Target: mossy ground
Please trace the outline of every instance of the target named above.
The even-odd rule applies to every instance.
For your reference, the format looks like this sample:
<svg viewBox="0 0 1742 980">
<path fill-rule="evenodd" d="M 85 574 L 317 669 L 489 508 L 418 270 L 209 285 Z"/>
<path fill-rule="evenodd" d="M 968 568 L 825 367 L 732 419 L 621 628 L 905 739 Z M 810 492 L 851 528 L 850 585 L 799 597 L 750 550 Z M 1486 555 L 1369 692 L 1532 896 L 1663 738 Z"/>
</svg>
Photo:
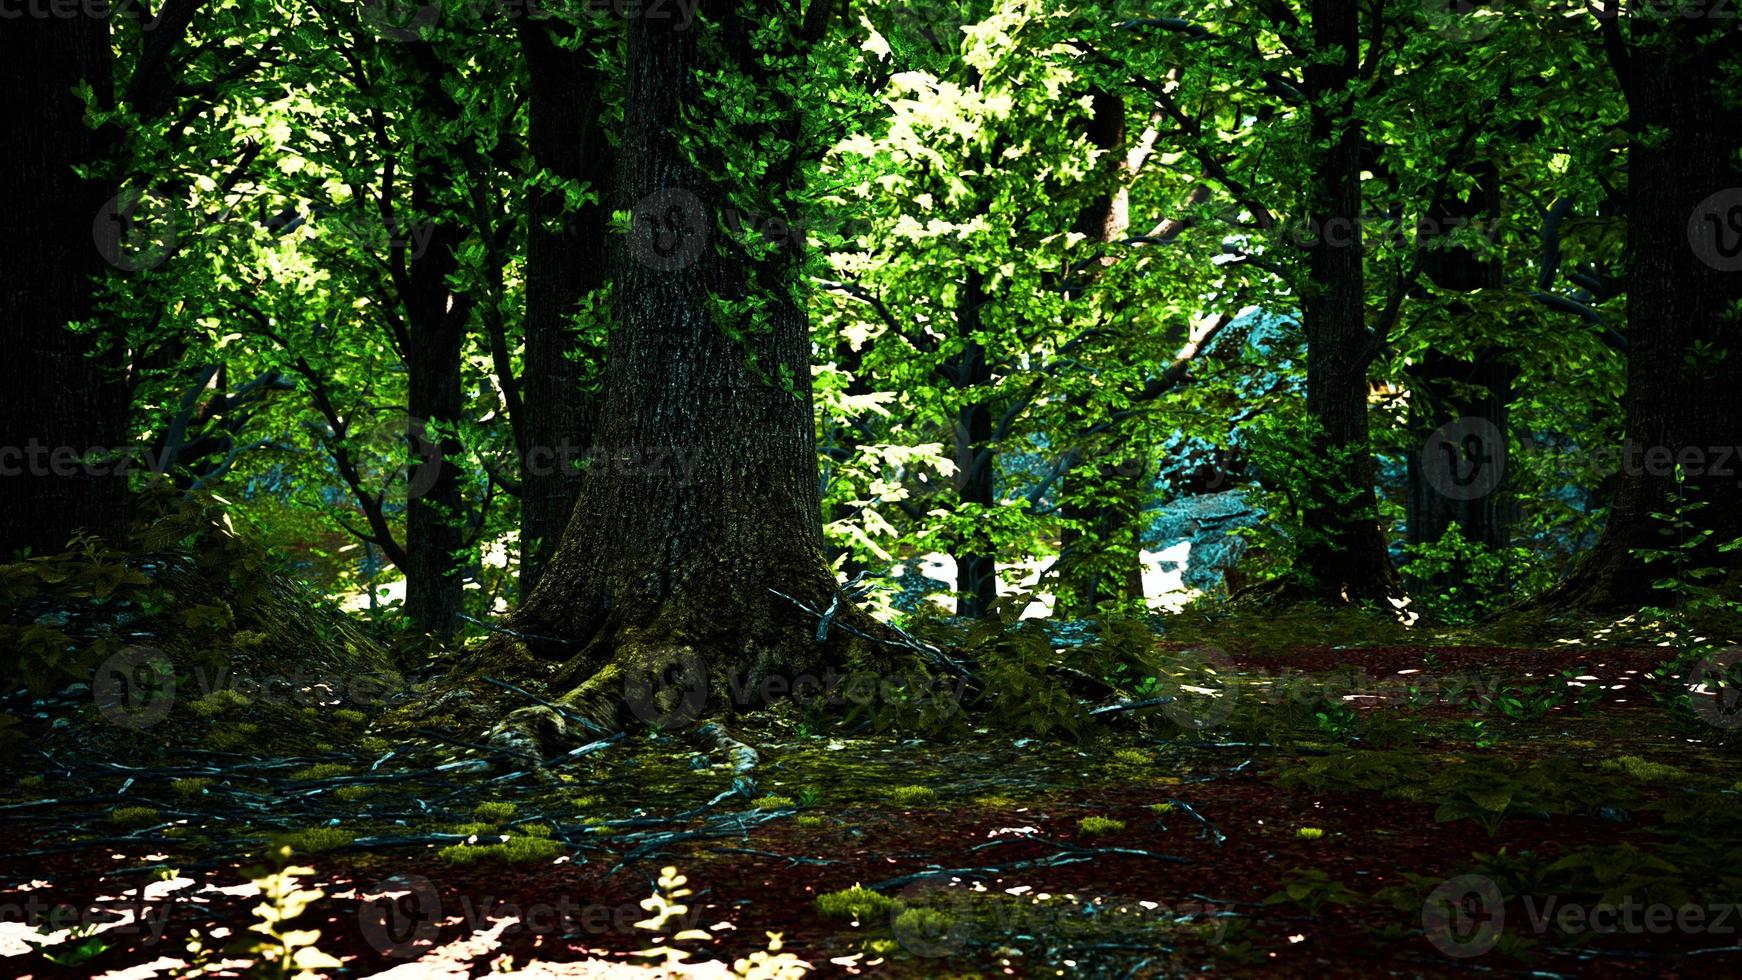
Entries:
<svg viewBox="0 0 1742 980">
<path fill-rule="evenodd" d="M 1733 729 L 1659 703 L 1646 679 L 1655 652 L 1590 644 L 1432 646 L 1398 641 L 1376 627 L 1380 641 L 1355 646 L 1336 633 L 1295 646 L 1221 643 L 1217 660 L 1158 681 L 1177 701 L 1073 737 L 1032 737 L 986 724 L 939 738 L 826 727 L 814 712 L 783 706 L 733 723 L 733 733 L 762 752 L 754 784 L 733 795 L 733 758 L 674 732 L 636 732 L 614 747 L 540 773 L 467 762 L 471 715 L 497 695 L 469 689 L 413 728 L 319 714 L 323 749 L 261 756 L 168 743 L 148 765 L 122 770 L 98 761 L 28 768 L 0 802 L 9 829 L 4 888 L 81 908 L 158 869 L 180 869 L 163 941 L 115 928 L 97 963 L 109 969 L 150 962 L 213 921 L 245 928 L 251 903 L 224 892 L 273 846 L 288 840 L 328 895 L 313 904 L 305 922 L 359 976 L 403 962 L 378 930 L 380 893 L 410 894 L 439 912 L 412 952 L 472 963 L 629 959 L 653 937 L 636 926 L 660 866 L 679 866 L 695 892 L 680 923 L 701 935 L 676 944 L 725 963 L 763 947 L 767 930 L 824 975 L 955 976 L 1030 975 L 1155 976 L 1204 971 L 1236 975 L 1451 975 L 1467 969 L 1613 975 L 1737 972 L 1742 960 L 1717 910 L 1742 893 L 1742 761 Z M 1542 912 L 1552 907 L 1702 909 L 1704 924 L 1670 927 L 1598 932 Z M 1443 916 L 1446 882 L 1468 889 L 1499 933 L 1460 932 Z M 85 974 L 13 946 L 0 970 L 44 976 Z M 864 902 L 834 907 L 828 897 L 858 886 Z M 201 722 L 228 726 L 247 716 L 228 707 Z"/>
</svg>

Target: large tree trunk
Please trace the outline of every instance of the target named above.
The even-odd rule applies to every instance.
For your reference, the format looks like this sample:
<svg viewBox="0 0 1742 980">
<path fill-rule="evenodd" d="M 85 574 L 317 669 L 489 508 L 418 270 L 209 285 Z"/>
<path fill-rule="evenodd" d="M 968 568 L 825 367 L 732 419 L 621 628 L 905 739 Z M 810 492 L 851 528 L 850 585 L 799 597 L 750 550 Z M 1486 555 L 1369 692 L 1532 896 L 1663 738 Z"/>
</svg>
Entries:
<svg viewBox="0 0 1742 980">
<path fill-rule="evenodd" d="M 582 457 L 592 438 L 594 398 L 588 389 L 600 353 L 585 343 L 585 325 L 576 322 L 582 300 L 605 285 L 607 216 L 602 212 L 614 156 L 601 125 L 603 76 L 594 51 L 561 49 L 545 23 L 520 17 L 515 24 L 530 74 L 530 149 L 537 164 L 563 180 L 582 182 L 600 194 L 600 201 L 567 210 L 563 191 L 546 187 L 532 191 L 527 250 L 522 446 L 520 595 L 530 596 L 557 546 L 580 491 Z"/>
<path fill-rule="evenodd" d="M 797 185 L 797 106 L 785 103 L 783 117 L 763 127 L 739 126 L 729 138 L 755 150 L 768 169 L 755 183 L 728 175 L 720 106 L 710 106 L 697 74 L 721 68 L 750 75 L 773 100 L 795 79 L 770 79 L 750 48 L 750 30 L 790 19 L 784 3 L 741 2 L 685 31 L 666 18 L 629 18 L 623 130 L 613 188 L 615 207 L 632 212 L 634 227 L 614 252 L 617 321 L 610 336 L 597 441 L 601 454 L 585 471 L 575 512 L 538 587 L 510 622 L 517 638 L 499 637 L 480 654 L 485 663 L 520 652 L 559 663 L 551 682 L 565 707 L 612 727 L 638 721 L 672 728 L 704 712 L 747 707 L 781 688 L 763 685 L 845 662 L 864 646 L 838 628 L 876 629 L 859 611 L 843 607 L 823 643 L 816 642 L 817 622 L 773 590 L 822 611 L 840 596 L 823 556 L 810 376 L 810 338 L 800 285 L 801 238 L 773 235 L 766 251 L 722 238 L 718 216 L 730 205 L 756 215 L 790 207 Z M 492 736 L 497 743 L 533 752 L 569 734 L 566 717 L 542 707 L 514 712 Z"/>
<path fill-rule="evenodd" d="M 1360 173 L 1361 128 L 1343 96 L 1352 97 L 1360 45 L 1358 5 L 1352 0 L 1314 0 L 1311 13 L 1315 47 L 1325 56 L 1307 67 L 1312 139 L 1322 149 L 1309 193 L 1308 215 L 1316 232 L 1307 247 L 1309 280 L 1302 301 L 1302 321 L 1307 340 L 1307 413 L 1314 424 L 1304 508 L 1303 546 L 1297 559 L 1294 591 L 1312 597 L 1337 601 L 1390 598 L 1400 591 L 1378 520 L 1368 412 L 1368 366 L 1372 355 L 1370 335 L 1365 322 Z"/>
<path fill-rule="evenodd" d="M 1658 515 L 1683 506 L 1690 521 L 1716 532 L 1706 546 L 1687 554 L 1696 567 L 1716 567 L 1727 561 L 1714 546 L 1742 535 L 1742 492 L 1732 449 L 1742 428 L 1742 378 L 1736 309 L 1742 295 L 1742 116 L 1731 79 L 1742 66 L 1742 37 L 1729 19 L 1685 19 L 1672 8 L 1630 18 L 1633 37 L 1620 69 L 1631 112 L 1628 182 L 1628 351 L 1625 437 L 1616 488 L 1603 534 L 1565 582 L 1543 598 L 1542 604 L 1595 611 L 1632 609 L 1665 599 L 1652 588 L 1653 581 L 1674 571 L 1666 562 L 1646 563 L 1641 552 L 1675 548 L 1679 542 Z M 1688 475 L 1678 488 L 1673 471 L 1679 461 Z"/>
<path fill-rule="evenodd" d="M 92 320 L 96 284 L 105 271 L 104 252 L 125 263 L 129 201 L 104 206 L 113 193 L 103 181 L 77 177 L 74 166 L 97 164 L 105 154 L 99 135 L 84 124 L 85 107 L 73 88 L 87 83 L 101 106 L 112 105 L 111 49 L 107 22 L 95 16 L 12 18 L 0 32 L 0 74 L 15 115 L 0 161 L 0 181 L 8 190 L 0 199 L 0 270 L 0 321 L 7 331 L 7 353 L 0 363 L 0 416 L 7 426 L 0 453 L 0 505 L 4 511 L 0 558 L 25 547 L 37 553 L 60 551 L 80 528 L 109 536 L 126 528 L 127 480 L 109 459 L 86 466 L 87 454 L 121 449 L 127 437 L 128 388 L 124 374 L 124 347 L 98 329 L 75 333 L 67 325 Z"/>
</svg>

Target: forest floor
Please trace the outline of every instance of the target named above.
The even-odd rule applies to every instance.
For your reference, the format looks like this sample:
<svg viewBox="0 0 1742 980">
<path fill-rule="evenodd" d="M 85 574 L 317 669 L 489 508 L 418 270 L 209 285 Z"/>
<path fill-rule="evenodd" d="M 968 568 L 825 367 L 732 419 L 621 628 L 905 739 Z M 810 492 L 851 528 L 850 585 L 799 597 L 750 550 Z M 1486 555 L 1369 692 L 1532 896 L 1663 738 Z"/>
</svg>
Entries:
<svg viewBox="0 0 1742 980">
<path fill-rule="evenodd" d="M 321 975 L 404 977 L 457 976 L 731 975 L 734 961 L 768 949 L 770 933 L 815 975 L 1147 977 L 1207 972 L 1236 976 L 1742 975 L 1742 758 L 1734 743 L 1742 718 L 1715 703 L 1677 714 L 1651 695 L 1658 650 L 1600 646 L 1393 646 L 1217 652 L 1212 689 L 1189 683 L 1161 726 L 1130 716 L 1077 738 L 1030 738 L 987 727 L 936 740 L 815 730 L 801 711 L 778 709 L 734 722 L 732 733 L 761 752 L 754 785 L 735 788 L 732 760 L 672 734 L 640 733 L 537 773 L 467 757 L 462 731 L 383 743 L 361 714 L 319 711 L 320 749 L 267 760 L 232 750 L 250 707 L 216 702 L 197 743 L 146 732 L 119 733 L 113 759 L 71 750 L 55 719 L 91 711 L 91 694 L 75 687 L 29 706 L 43 732 L 16 750 L 26 776 L 0 799 L 0 976 L 158 976 L 194 963 L 219 973 L 304 945 L 334 958 Z M 653 947 L 690 959 L 684 967 L 647 967 Z"/>
</svg>

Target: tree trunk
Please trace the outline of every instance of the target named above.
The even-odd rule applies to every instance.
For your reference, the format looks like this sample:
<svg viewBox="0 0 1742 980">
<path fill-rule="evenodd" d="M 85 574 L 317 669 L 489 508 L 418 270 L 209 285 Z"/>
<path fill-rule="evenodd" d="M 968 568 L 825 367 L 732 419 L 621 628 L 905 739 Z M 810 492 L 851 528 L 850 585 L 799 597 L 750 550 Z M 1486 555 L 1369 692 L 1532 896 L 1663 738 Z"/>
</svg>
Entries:
<svg viewBox="0 0 1742 980">
<path fill-rule="evenodd" d="M 1315 0 L 1311 10 L 1315 46 L 1325 57 L 1307 67 L 1312 140 L 1321 148 L 1309 194 L 1308 214 L 1315 232 L 1307 247 L 1309 281 L 1302 300 L 1302 321 L 1307 340 L 1307 413 L 1314 424 L 1301 547 L 1297 560 L 1294 592 L 1334 601 L 1389 599 L 1400 591 L 1378 520 L 1367 402 L 1370 335 L 1365 323 L 1360 174 L 1361 129 L 1350 106 L 1339 100 L 1352 96 L 1359 56 L 1359 14 L 1355 0 Z"/>
<path fill-rule="evenodd" d="M 633 230 L 614 247 L 616 323 L 609 340 L 595 460 L 586 469 L 574 514 L 537 588 L 509 623 L 517 638 L 497 637 L 479 656 L 484 663 L 527 656 L 559 662 L 551 681 L 566 708 L 611 727 L 636 721 L 673 728 L 705 712 L 754 706 L 800 676 L 869 651 L 839 627 L 877 627 L 850 605 L 838 611 L 823 642 L 815 640 L 819 623 L 774 590 L 822 611 L 840 596 L 824 560 L 810 378 L 810 337 L 800 285 L 803 242 L 787 212 L 798 189 L 798 108 L 785 100 L 792 79 L 770 78 L 751 47 L 749 31 L 789 19 L 784 3 L 741 2 L 685 31 L 669 19 L 629 17 L 623 129 L 613 187 L 615 208 L 632 212 Z M 719 69 L 748 75 L 781 114 L 770 123 L 725 128 L 723 107 L 710 105 L 699 74 Z M 571 735 L 565 716 L 542 707 L 514 711 L 491 735 L 496 743 L 534 753 Z M 721 239 L 719 215 L 728 207 L 784 217 L 783 233 L 753 243 Z M 724 157 L 738 158 L 749 146 L 767 167 L 755 182 L 733 177 Z M 793 61 L 802 66 L 802 42 L 795 42 Z"/>
<path fill-rule="evenodd" d="M 995 448 L 992 443 L 992 417 L 990 404 L 977 400 L 962 407 L 957 414 L 954 433 L 959 503 L 989 508 L 996 503 L 995 468 Z M 960 535 L 952 549 L 957 568 L 958 615 L 977 619 L 985 617 L 997 598 L 996 562 L 995 547 L 978 526 Z M 947 370 L 956 388 L 966 390 L 982 389 L 990 384 L 991 374 L 984 347 L 972 338 L 979 330 L 979 310 L 984 300 L 981 272 L 971 268 L 967 271 L 957 312 L 957 335 L 964 340 L 964 349 Z"/>
<path fill-rule="evenodd" d="M 600 124 L 603 78 L 594 52 L 560 49 L 545 23 L 520 17 L 515 23 L 532 82 L 529 93 L 530 148 L 537 165 L 563 180 L 584 183 L 600 195 L 600 201 L 567 211 L 563 191 L 544 187 L 531 192 L 527 258 L 522 443 L 520 594 L 529 597 L 559 542 L 580 490 L 582 458 L 592 436 L 594 397 L 587 388 L 601 353 L 585 342 L 587 325 L 575 322 L 584 298 L 605 286 L 607 215 L 602 212 L 612 164 L 612 151 Z"/>
<path fill-rule="evenodd" d="M 462 607 L 462 570 L 457 554 L 465 544 L 461 532 L 463 446 L 444 430 L 459 422 L 463 405 L 461 366 L 469 309 L 449 292 L 447 279 L 458 267 L 457 250 L 466 236 L 462 228 L 443 221 L 432 231 L 426 252 L 411 263 L 410 292 L 406 299 L 410 339 L 408 354 L 409 414 L 408 443 L 413 453 L 407 478 L 406 573 L 406 611 L 415 629 L 445 640 L 454 635 Z M 432 214 L 432 174 L 421 172 L 413 191 L 413 214 Z"/>
<path fill-rule="evenodd" d="M 1434 348 L 1412 370 L 1412 406 L 1418 414 L 1421 451 L 1408 453 L 1407 541 L 1414 546 L 1436 542 L 1454 522 L 1465 538 L 1495 549 L 1509 544 L 1509 506 L 1497 482 L 1504 477 L 1508 431 L 1508 411 L 1514 370 L 1504 349 L 1490 345 L 1479 348 L 1472 357 L 1456 357 Z M 1501 263 L 1466 247 L 1432 249 L 1423 255 L 1423 272 L 1440 289 L 1464 293 L 1502 286 Z M 1478 181 L 1473 193 L 1427 215 L 1426 234 L 1445 235 L 1476 222 L 1492 227 L 1499 217 L 1499 174 L 1492 164 L 1463 168 Z M 1472 311 L 1462 302 L 1453 302 L 1449 311 L 1454 321 L 1469 317 Z"/>
<path fill-rule="evenodd" d="M 1728 19 L 1687 19 L 1668 7 L 1630 17 L 1633 37 L 1619 68 L 1631 111 L 1627 198 L 1628 262 L 1627 278 L 1628 350 L 1625 434 L 1615 492 L 1603 534 L 1565 582 L 1539 600 L 1543 606 L 1597 611 L 1627 610 L 1666 600 L 1651 583 L 1675 570 L 1666 562 L 1646 563 L 1641 552 L 1678 546 L 1660 515 L 1680 506 L 1694 523 L 1715 532 L 1707 546 L 1687 553 L 1693 567 L 1718 567 L 1726 561 L 1714 546 L 1742 535 L 1742 498 L 1733 451 L 1742 428 L 1742 370 L 1738 364 L 1736 306 L 1742 299 L 1742 119 L 1730 78 L 1742 65 L 1742 38 Z M 1673 473 L 1678 462 L 1687 473 L 1679 488 Z"/>
<path fill-rule="evenodd" d="M 128 513 L 127 478 L 107 456 L 125 444 L 128 389 L 124 375 L 124 346 L 99 329 L 75 333 L 67 325 L 91 320 L 97 281 L 105 273 L 104 252 L 119 259 L 130 207 L 105 204 L 113 193 L 103 180 L 78 178 L 73 167 L 98 164 L 105 155 L 102 138 L 84 123 L 85 107 L 72 90 L 81 83 L 90 85 L 100 106 L 113 105 L 108 22 L 95 16 L 12 18 L 0 32 L 0 74 L 17 117 L 0 160 L 7 192 L 0 201 L 0 226 L 7 230 L 0 248 L 0 321 L 10 333 L 0 373 L 0 412 L 8 431 L 0 441 L 0 502 L 5 514 L 0 557 L 27 547 L 37 554 L 62 550 L 80 528 L 109 536 L 125 530 Z"/>
</svg>

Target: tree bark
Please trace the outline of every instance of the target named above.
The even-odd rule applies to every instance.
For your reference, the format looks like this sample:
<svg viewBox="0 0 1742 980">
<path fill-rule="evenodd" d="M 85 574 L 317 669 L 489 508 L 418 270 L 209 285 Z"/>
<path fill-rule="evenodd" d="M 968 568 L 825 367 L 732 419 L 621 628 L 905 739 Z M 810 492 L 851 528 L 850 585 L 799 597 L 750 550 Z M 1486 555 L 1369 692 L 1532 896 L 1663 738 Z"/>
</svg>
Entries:
<svg viewBox="0 0 1742 980">
<path fill-rule="evenodd" d="M 1465 538 L 1495 549 L 1509 544 L 1509 503 L 1493 480 L 1504 476 L 1509 404 L 1514 371 L 1505 348 L 1484 344 L 1470 357 L 1458 357 L 1433 348 L 1412 370 L 1412 407 L 1417 413 L 1421 452 L 1408 453 L 1407 541 L 1414 546 L 1436 542 L 1455 522 Z M 1440 289 L 1468 293 L 1502 286 L 1502 270 L 1499 261 L 1462 246 L 1425 251 L 1421 270 Z M 1427 214 L 1426 234 L 1444 235 L 1475 222 L 1491 225 L 1499 219 L 1499 175 L 1492 163 L 1466 167 L 1456 160 L 1447 163 L 1471 174 L 1478 181 L 1472 193 Z M 1482 481 L 1467 488 L 1438 486 L 1430 476 L 1437 470 L 1424 464 L 1424 453 L 1456 451 L 1458 474 Z M 1462 302 L 1452 302 L 1449 312 L 1454 321 L 1469 318 L 1472 310 Z M 1448 440 L 1430 440 L 1430 434 L 1455 425 L 1447 434 L 1460 436 L 1456 447 Z M 1472 435 L 1484 444 L 1464 446 L 1462 439 Z M 1493 466 L 1493 473 L 1476 469 Z M 1496 436 L 1498 445 L 1485 444 Z"/>
<path fill-rule="evenodd" d="M 954 431 L 959 503 L 989 508 L 996 503 L 995 456 L 991 407 L 985 401 L 975 400 L 958 410 Z M 996 553 L 991 541 L 976 527 L 960 536 L 952 549 L 957 568 L 958 615 L 976 619 L 985 617 L 996 600 Z M 974 337 L 980 329 L 979 310 L 985 300 L 982 274 L 971 267 L 966 274 L 957 308 L 957 334 L 964 342 L 963 350 L 946 370 L 957 389 L 972 391 L 987 387 L 992 379 L 985 349 Z"/>
<path fill-rule="evenodd" d="M 584 183 L 599 195 L 599 201 L 568 210 L 562 190 L 539 188 L 531 193 L 527 250 L 522 446 L 520 593 L 529 597 L 559 543 L 580 490 L 582 457 L 591 440 L 595 406 L 588 384 L 603 353 L 585 342 L 584 326 L 576 322 L 582 299 L 605 286 L 607 216 L 603 212 L 614 155 L 601 125 L 601 96 L 605 80 L 594 52 L 561 49 L 545 23 L 519 18 L 515 24 L 529 72 L 530 149 L 537 165 L 563 180 Z"/>
<path fill-rule="evenodd" d="M 1622 47 L 1618 24 L 1607 27 L 1631 113 L 1627 196 L 1628 260 L 1627 279 L 1628 349 L 1625 442 L 1621 448 L 1616 488 L 1602 536 L 1563 583 L 1540 600 L 1540 606 L 1597 611 L 1631 610 L 1666 599 L 1652 582 L 1675 571 L 1667 562 L 1646 562 L 1641 552 L 1674 548 L 1680 543 L 1659 515 L 1681 507 L 1689 520 L 1715 533 L 1705 545 L 1686 554 L 1693 567 L 1719 567 L 1727 560 L 1715 547 L 1742 534 L 1742 497 L 1732 448 L 1742 427 L 1742 353 L 1735 342 L 1737 305 L 1742 299 L 1742 115 L 1729 80 L 1742 65 L 1742 37 L 1728 19 L 1684 18 L 1675 7 L 1654 7 L 1631 16 L 1632 42 Z M 1673 470 L 1679 462 L 1687 472 L 1678 486 Z"/>
<path fill-rule="evenodd" d="M 1302 531 L 1304 538 L 1291 591 L 1334 601 L 1390 599 L 1400 591 L 1378 520 L 1367 402 L 1371 336 L 1365 322 L 1360 171 L 1362 132 L 1349 104 L 1356 81 L 1360 42 L 1358 4 L 1351 0 L 1316 0 L 1312 5 L 1312 32 L 1320 59 L 1307 67 L 1311 136 L 1319 151 L 1309 191 L 1308 215 L 1314 232 L 1306 247 L 1309 280 L 1302 301 L 1302 321 L 1307 340 L 1307 413 L 1313 424 Z"/>
<path fill-rule="evenodd" d="M 578 714 L 610 726 L 639 722 L 671 727 L 713 711 L 752 707 L 784 681 L 869 652 L 840 628 L 877 629 L 863 614 L 844 602 L 821 643 L 817 622 L 774 591 L 822 611 L 840 597 L 824 558 L 810 379 L 810 337 L 800 284 L 803 241 L 788 218 L 780 234 L 748 242 L 723 233 L 719 215 L 749 198 L 764 202 L 745 211 L 784 205 L 798 188 L 798 108 L 782 95 L 790 79 L 771 78 L 751 47 L 749 31 L 790 18 L 785 5 L 745 0 L 682 31 L 671 19 L 628 18 L 623 130 L 613 184 L 614 208 L 632 212 L 633 230 L 614 243 L 616 322 L 609 339 L 595 459 L 585 470 L 574 514 L 538 586 L 508 625 L 518 636 L 499 636 L 479 654 L 483 663 L 529 656 L 559 664 L 550 679 L 569 715 L 538 707 L 511 713 L 491 735 L 495 743 L 531 752 L 571 735 L 568 719 Z M 783 113 L 771 122 L 734 128 L 730 140 L 756 149 L 767 168 L 752 186 L 730 174 L 716 124 L 723 109 L 711 106 L 699 74 L 716 69 L 747 75 Z M 802 65 L 802 41 L 789 53 Z"/>
<path fill-rule="evenodd" d="M 77 530 L 113 535 L 126 529 L 129 501 L 126 475 L 113 472 L 114 462 L 86 456 L 124 448 L 129 389 L 124 375 L 124 347 L 99 330 L 73 331 L 67 325 L 92 320 L 98 279 L 107 271 L 100 248 L 124 235 L 127 210 L 104 206 L 114 192 L 103 180 L 79 178 L 73 167 L 98 165 L 107 154 L 104 139 L 84 123 L 85 107 L 74 86 L 89 84 L 100 106 L 114 104 L 109 27 L 102 17 L 12 18 L 0 32 L 0 73 L 16 115 L 0 160 L 0 176 L 9 192 L 0 197 L 0 226 L 7 230 L 0 247 L 0 320 L 8 331 L 7 355 L 0 362 L 0 413 L 8 432 L 0 441 L 0 504 L 5 510 L 0 557 L 26 547 L 37 554 L 62 550 Z"/>
</svg>

